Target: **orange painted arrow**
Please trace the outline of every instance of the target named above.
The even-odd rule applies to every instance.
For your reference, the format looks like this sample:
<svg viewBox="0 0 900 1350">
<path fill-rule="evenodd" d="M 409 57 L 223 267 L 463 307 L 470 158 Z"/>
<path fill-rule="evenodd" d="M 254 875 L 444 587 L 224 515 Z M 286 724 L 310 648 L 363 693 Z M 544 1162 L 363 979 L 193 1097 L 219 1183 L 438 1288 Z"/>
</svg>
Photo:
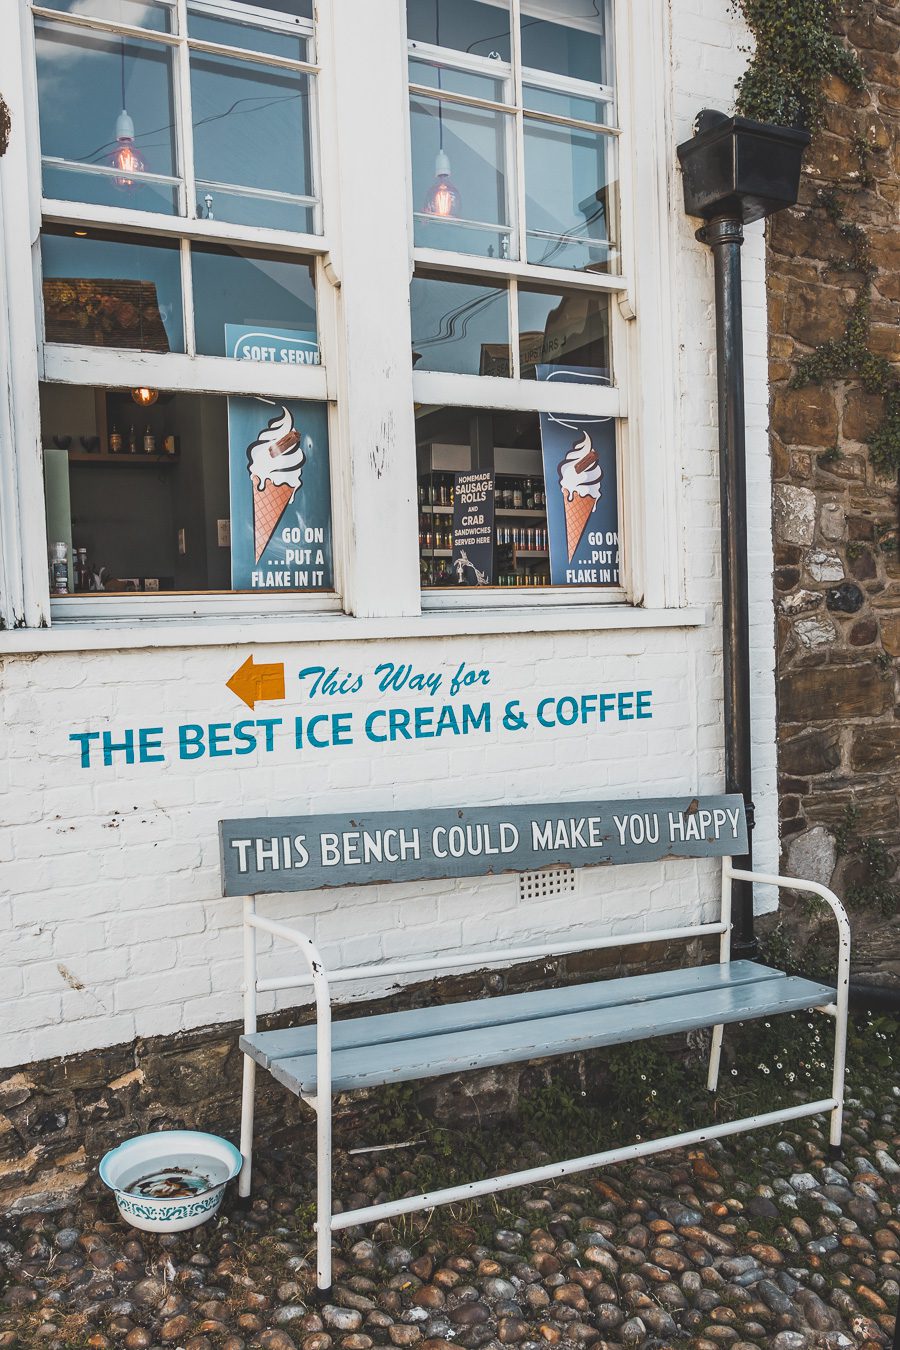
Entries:
<svg viewBox="0 0 900 1350">
<path fill-rule="evenodd" d="M 226 686 L 252 710 L 258 702 L 285 699 L 284 663 L 262 664 L 255 664 L 251 654 L 240 668 L 233 675 Z"/>
</svg>

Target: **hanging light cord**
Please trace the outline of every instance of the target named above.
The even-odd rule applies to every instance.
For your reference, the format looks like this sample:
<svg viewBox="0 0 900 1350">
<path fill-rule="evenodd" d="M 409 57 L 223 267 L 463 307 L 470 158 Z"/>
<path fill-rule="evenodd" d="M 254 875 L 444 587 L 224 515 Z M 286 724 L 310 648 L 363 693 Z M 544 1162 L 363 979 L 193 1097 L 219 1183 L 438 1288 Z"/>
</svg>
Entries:
<svg viewBox="0 0 900 1350">
<path fill-rule="evenodd" d="M 439 63 L 437 69 L 438 92 L 439 140 L 439 151 L 443 153 L 443 119 L 442 100 L 440 97 L 442 87 L 441 70 Z M 440 49 L 440 12 L 441 0 L 435 0 L 435 44 Z"/>
<path fill-rule="evenodd" d="M 121 66 L 120 71 L 121 93 L 121 106 L 123 112 L 126 109 L 125 94 L 125 39 L 123 35 L 121 42 Z"/>
</svg>

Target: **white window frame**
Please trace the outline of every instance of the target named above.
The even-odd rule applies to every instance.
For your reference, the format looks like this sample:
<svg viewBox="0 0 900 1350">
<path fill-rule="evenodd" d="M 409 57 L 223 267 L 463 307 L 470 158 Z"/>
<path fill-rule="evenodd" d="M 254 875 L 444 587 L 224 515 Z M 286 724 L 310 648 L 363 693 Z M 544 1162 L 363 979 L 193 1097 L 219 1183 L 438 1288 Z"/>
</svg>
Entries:
<svg viewBox="0 0 900 1350">
<path fill-rule="evenodd" d="M 464 281 L 469 277 L 504 283 L 508 290 L 510 378 L 413 370 L 415 403 L 425 406 L 453 406 L 534 413 L 560 411 L 559 387 L 520 378 L 518 283 L 547 283 L 562 290 L 579 289 L 608 294 L 612 366 L 610 386 L 573 384 L 565 390 L 566 410 L 574 416 L 610 417 L 616 421 L 620 572 L 623 578 L 620 586 L 465 590 L 422 588 L 423 610 L 505 607 L 545 607 L 593 604 L 621 604 L 629 599 L 624 563 L 630 547 L 622 496 L 632 487 L 625 478 L 624 430 L 629 379 L 628 296 L 632 286 L 623 259 L 630 258 L 618 185 L 626 142 L 616 110 L 621 95 L 616 89 L 522 66 L 520 21 L 524 14 L 555 18 L 552 8 L 510 0 L 499 7 L 509 13 L 512 61 L 508 63 L 415 41 L 408 44 L 409 60 L 423 59 L 445 69 L 465 70 L 508 81 L 513 99 L 509 104 L 444 90 L 439 93 L 443 103 L 502 111 L 514 122 L 513 154 L 507 166 L 513 178 L 510 229 L 515 241 L 514 258 L 494 258 L 433 248 L 413 247 L 414 265 Z M 609 186 L 615 224 L 613 253 L 620 269 L 606 273 L 588 273 L 567 268 L 537 265 L 526 262 L 528 239 L 525 172 L 525 123 L 539 121 L 563 128 L 587 129 L 616 143 L 616 174 Z M 528 109 L 523 95 L 526 84 L 604 102 L 609 112 L 608 125 Z M 611 3 L 608 54 L 615 71 L 625 70 L 630 59 L 618 34 L 617 11 L 625 7 Z M 409 78 L 408 97 L 437 97 L 437 90 Z"/>
<path fill-rule="evenodd" d="M 578 272 L 413 249 L 405 0 L 367 0 L 359 6 L 319 0 L 317 22 L 320 184 L 326 234 L 292 239 L 277 231 L 115 209 L 47 203 L 47 219 L 204 240 L 271 248 L 298 246 L 315 257 L 320 341 L 327 363 L 320 368 L 291 367 L 291 381 L 264 389 L 288 397 L 321 397 L 321 380 L 329 407 L 336 594 L 325 598 L 354 619 L 329 618 L 334 634 L 357 621 L 363 637 L 373 622 L 410 633 L 445 621 L 425 615 L 419 583 L 414 408 L 417 387 L 412 369 L 408 287 L 414 266 L 570 286 L 583 285 Z M 618 422 L 622 604 L 599 608 L 597 591 L 534 589 L 513 606 L 509 590 L 465 613 L 449 613 L 443 631 L 481 631 L 478 624 L 529 623 L 522 610 L 532 607 L 537 625 L 631 627 L 629 606 L 643 606 L 642 626 L 663 622 L 697 623 L 698 612 L 686 609 L 680 518 L 681 473 L 673 442 L 677 422 L 676 335 L 672 281 L 676 235 L 681 223 L 672 129 L 667 7 L 654 0 L 631 0 L 619 6 L 614 32 L 621 131 L 618 163 L 620 275 L 594 275 L 588 284 L 610 292 L 617 388 L 599 392 Z M 41 221 L 40 160 L 28 0 L 15 0 L 0 53 L 0 84 L 13 116 L 13 138 L 0 166 L 0 381 L 11 392 L 0 422 L 0 618 L 8 626 L 44 627 L 51 622 L 46 553 L 37 382 L 46 375 L 102 384 L 83 369 L 62 370 L 73 354 L 45 353 L 39 332 L 40 276 L 35 262 Z M 118 617 L 121 635 L 157 632 L 159 641 L 208 640 L 249 601 L 244 632 L 280 611 L 301 638 L 323 596 L 131 597 L 116 614 L 82 615 L 86 645 L 92 628 Z M 243 393 L 223 358 L 169 357 L 161 375 L 152 355 L 124 357 L 159 387 Z M 477 390 L 432 386 L 431 392 L 473 407 L 489 406 L 484 377 Z M 375 149 L 360 130 L 371 110 L 373 68 L 379 70 L 379 143 Z M 377 209 L 361 218 L 355 198 L 377 164 Z M 108 354 L 107 380 L 122 387 L 119 353 Z M 536 382 L 526 381 L 529 404 L 541 397 Z M 505 381 L 488 380 L 503 405 Z M 79 600 L 59 601 L 73 620 Z"/>
<path fill-rule="evenodd" d="M 176 151 L 179 168 L 178 215 L 42 197 L 42 168 L 47 159 L 33 152 L 30 158 L 30 197 L 38 198 L 41 224 L 81 225 L 115 231 L 123 236 L 176 238 L 179 242 L 185 353 L 157 353 L 46 342 L 39 247 L 33 250 L 39 378 L 43 381 L 108 389 L 148 384 L 168 391 L 308 400 L 328 404 L 329 448 L 337 444 L 336 393 L 325 354 L 334 350 L 333 284 L 329 279 L 329 242 L 323 231 L 318 104 L 319 86 L 310 102 L 310 126 L 317 233 L 312 234 L 248 226 L 202 217 L 197 213 L 190 92 L 190 56 L 195 51 L 289 69 L 321 81 L 319 61 L 297 61 L 187 36 L 188 0 L 167 1 L 178 31 L 166 33 L 52 9 L 38 1 L 28 6 L 22 32 L 25 101 L 36 144 L 39 136 L 34 20 L 49 20 L 74 29 L 149 40 L 172 49 L 176 112 Z M 191 245 L 218 242 L 305 258 L 313 264 L 320 365 L 288 367 L 257 365 L 196 353 L 194 321 Z M 47 594 L 51 621 L 140 621 L 149 618 L 200 618 L 235 615 L 339 612 L 343 561 L 338 547 L 334 548 L 334 590 L 322 593 L 282 593 L 190 592 L 170 596 L 75 595 L 57 599 Z M 213 15 L 260 21 L 267 29 L 305 36 L 314 59 L 318 55 L 313 22 L 292 22 L 257 6 L 232 4 L 230 0 L 198 0 L 198 5 Z M 340 492 L 335 453 L 331 453 L 333 535 L 337 541 Z"/>
</svg>

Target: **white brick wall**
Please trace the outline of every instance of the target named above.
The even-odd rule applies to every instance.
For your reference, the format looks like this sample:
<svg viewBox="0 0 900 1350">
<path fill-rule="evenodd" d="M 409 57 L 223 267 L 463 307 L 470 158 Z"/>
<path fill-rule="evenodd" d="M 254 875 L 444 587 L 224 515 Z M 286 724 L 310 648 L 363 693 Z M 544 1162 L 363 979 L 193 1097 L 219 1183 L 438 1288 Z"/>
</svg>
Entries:
<svg viewBox="0 0 900 1350">
<path fill-rule="evenodd" d="M 449 672 L 461 661 L 490 669 L 494 707 L 518 696 L 530 713 L 546 693 L 651 687 L 654 719 L 592 729 L 512 733 L 497 727 L 485 736 L 294 752 L 290 735 L 271 755 L 82 770 L 68 732 L 164 725 L 166 748 L 174 747 L 178 723 L 231 720 L 242 711 L 224 684 L 248 653 L 240 646 L 6 658 L 0 670 L 0 711 L 7 734 L 0 848 L 0 929 L 0 1063 L 10 1065 L 240 1016 L 240 902 L 219 898 L 217 823 L 221 817 L 629 795 L 722 790 L 723 760 L 715 362 L 711 261 L 681 209 L 680 186 L 673 174 L 673 210 L 679 222 L 674 289 L 679 328 L 679 414 L 671 445 L 682 466 L 687 602 L 706 607 L 707 624 L 698 628 L 439 638 L 253 648 L 255 660 L 285 661 L 289 700 L 256 711 L 290 720 L 310 705 L 295 679 L 302 665 L 322 663 L 370 672 L 380 659 L 411 661 L 417 668 Z M 565 923 L 585 932 L 649 930 L 711 914 L 718 890 L 715 864 L 672 863 L 579 873 L 575 896 L 519 905 L 515 877 L 370 887 L 274 898 L 264 906 L 273 917 L 299 921 L 333 961 L 352 962 L 543 937 Z M 751 229 L 744 249 L 753 666 L 753 732 L 757 862 L 773 868 L 777 857 L 764 263 L 762 231 Z M 685 139 L 701 106 L 730 107 L 746 36 L 734 23 L 728 0 L 676 0 L 672 20 L 673 140 Z M 352 709 L 358 717 L 381 700 L 361 697 L 315 701 L 315 711 Z M 279 951 L 268 959 L 270 974 L 292 968 Z M 389 701 L 406 705 L 431 699 L 400 695 Z"/>
</svg>

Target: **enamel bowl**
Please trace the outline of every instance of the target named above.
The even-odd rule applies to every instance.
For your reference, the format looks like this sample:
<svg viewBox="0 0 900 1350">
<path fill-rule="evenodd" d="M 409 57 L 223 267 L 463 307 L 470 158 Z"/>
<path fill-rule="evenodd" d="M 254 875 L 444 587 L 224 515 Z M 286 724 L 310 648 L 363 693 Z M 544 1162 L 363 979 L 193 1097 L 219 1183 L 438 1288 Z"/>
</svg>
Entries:
<svg viewBox="0 0 900 1350">
<path fill-rule="evenodd" d="M 127 1140 L 104 1156 L 99 1167 L 100 1179 L 114 1192 L 120 1215 L 138 1229 L 154 1232 L 177 1232 L 197 1226 L 212 1217 L 219 1208 L 226 1184 L 239 1173 L 242 1162 L 240 1151 L 227 1140 L 208 1133 L 184 1130 L 150 1133 Z"/>
</svg>

